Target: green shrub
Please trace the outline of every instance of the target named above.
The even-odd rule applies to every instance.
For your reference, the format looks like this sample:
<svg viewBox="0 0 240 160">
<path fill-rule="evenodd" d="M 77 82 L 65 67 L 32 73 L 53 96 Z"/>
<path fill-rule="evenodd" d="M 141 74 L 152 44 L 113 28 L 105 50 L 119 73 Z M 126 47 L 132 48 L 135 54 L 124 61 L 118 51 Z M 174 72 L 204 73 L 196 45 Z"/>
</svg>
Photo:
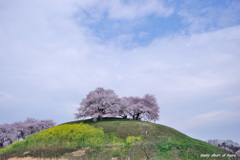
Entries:
<svg viewBox="0 0 240 160">
<path fill-rule="evenodd" d="M 136 143 L 141 141 L 141 137 L 129 136 L 126 138 L 126 143 L 129 144 Z"/>
</svg>

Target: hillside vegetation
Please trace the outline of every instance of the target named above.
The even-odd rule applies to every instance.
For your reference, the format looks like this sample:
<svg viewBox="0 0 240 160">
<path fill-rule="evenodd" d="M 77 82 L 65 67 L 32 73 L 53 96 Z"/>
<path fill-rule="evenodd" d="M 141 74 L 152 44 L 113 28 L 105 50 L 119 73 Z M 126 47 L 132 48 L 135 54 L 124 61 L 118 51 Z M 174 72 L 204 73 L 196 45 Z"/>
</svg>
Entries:
<svg viewBox="0 0 240 160">
<path fill-rule="evenodd" d="M 223 154 L 225 151 L 202 141 L 191 138 L 186 135 L 181 133 L 176 130 L 169 127 L 154 123 L 132 120 L 113 118 L 102 120 L 94 123 L 92 119 L 69 122 L 34 134 L 22 141 L 17 142 L 7 147 L 0 150 L 0 156 L 1 160 L 11 157 L 25 157 L 29 156 L 34 157 L 40 157 L 74 159 L 104 159 L 104 160 L 113 158 L 122 159 L 168 159 L 202 159 L 200 154 Z M 144 151 L 150 150 L 147 154 Z M 223 159 L 221 156 L 219 159 Z"/>
</svg>

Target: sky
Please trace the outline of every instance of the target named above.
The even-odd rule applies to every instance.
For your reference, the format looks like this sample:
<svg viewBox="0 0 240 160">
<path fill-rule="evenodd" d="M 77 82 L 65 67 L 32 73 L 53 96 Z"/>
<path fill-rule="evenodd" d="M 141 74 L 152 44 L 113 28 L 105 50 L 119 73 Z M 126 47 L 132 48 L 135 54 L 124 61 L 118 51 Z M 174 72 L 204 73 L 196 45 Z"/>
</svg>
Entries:
<svg viewBox="0 0 240 160">
<path fill-rule="evenodd" d="M 217 139 L 230 139 L 240 143 L 240 39 L 240 0 L 210 0 L 206 1 L 198 0 L 184 0 L 180 1 L 166 0 L 53 0 L 0 0 L 0 124 L 26 120 L 29 117 L 40 119 L 52 119 L 58 124 L 74 120 L 74 114 L 81 101 L 91 91 L 99 87 L 114 90 L 119 97 L 130 96 L 143 96 L 148 93 L 156 96 L 160 109 L 160 119 L 156 122 L 174 128 L 187 135 L 200 140 Z"/>
</svg>

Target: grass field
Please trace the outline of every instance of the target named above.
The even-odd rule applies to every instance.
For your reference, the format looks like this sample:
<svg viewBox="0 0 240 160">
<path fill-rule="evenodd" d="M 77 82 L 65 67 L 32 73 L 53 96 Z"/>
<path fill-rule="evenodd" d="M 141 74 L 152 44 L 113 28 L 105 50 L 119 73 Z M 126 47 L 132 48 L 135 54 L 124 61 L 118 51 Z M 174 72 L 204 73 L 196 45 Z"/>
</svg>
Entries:
<svg viewBox="0 0 240 160">
<path fill-rule="evenodd" d="M 146 159 L 147 157 L 143 149 L 150 150 L 149 154 L 151 158 L 156 160 L 159 159 L 202 159 L 201 154 L 210 154 L 208 155 L 218 154 L 222 155 L 226 152 L 216 147 L 202 141 L 194 139 L 172 128 L 163 125 L 147 122 L 125 119 L 109 118 L 102 121 L 95 122 L 91 119 L 69 122 L 49 129 L 30 136 L 23 141 L 17 142 L 3 149 L 0 149 L 0 156 L 1 160 L 11 157 L 37 157 L 54 158 L 75 159 L 109 159 L 113 158 L 118 159 L 129 159 L 133 160 L 142 159 Z M 215 159 L 225 159 L 220 157 Z M 210 157 L 204 159 L 212 159 Z"/>
</svg>

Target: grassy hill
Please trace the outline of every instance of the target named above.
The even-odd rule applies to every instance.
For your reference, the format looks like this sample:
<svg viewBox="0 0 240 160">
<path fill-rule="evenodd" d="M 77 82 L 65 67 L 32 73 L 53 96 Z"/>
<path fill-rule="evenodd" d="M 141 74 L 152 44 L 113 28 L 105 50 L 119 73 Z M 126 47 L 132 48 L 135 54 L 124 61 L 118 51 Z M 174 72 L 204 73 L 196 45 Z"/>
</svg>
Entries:
<svg viewBox="0 0 240 160">
<path fill-rule="evenodd" d="M 0 159 L 6 159 L 10 157 L 25 157 L 29 156 L 34 157 L 59 157 L 67 159 L 103 159 L 103 160 L 115 158 L 116 159 L 146 159 L 148 155 L 153 159 L 199 159 L 211 159 L 213 158 L 202 158 L 201 154 L 210 155 L 210 156 L 214 154 L 217 156 L 226 153 L 226 152 L 216 147 L 202 141 L 194 139 L 172 128 L 158 124 L 147 122 L 132 120 L 112 118 L 102 120 L 94 123 L 92 119 L 69 122 L 49 129 L 30 136 L 23 141 L 17 142 L 3 149 L 0 149 Z M 222 157 L 212 159 L 222 159 Z"/>
</svg>

